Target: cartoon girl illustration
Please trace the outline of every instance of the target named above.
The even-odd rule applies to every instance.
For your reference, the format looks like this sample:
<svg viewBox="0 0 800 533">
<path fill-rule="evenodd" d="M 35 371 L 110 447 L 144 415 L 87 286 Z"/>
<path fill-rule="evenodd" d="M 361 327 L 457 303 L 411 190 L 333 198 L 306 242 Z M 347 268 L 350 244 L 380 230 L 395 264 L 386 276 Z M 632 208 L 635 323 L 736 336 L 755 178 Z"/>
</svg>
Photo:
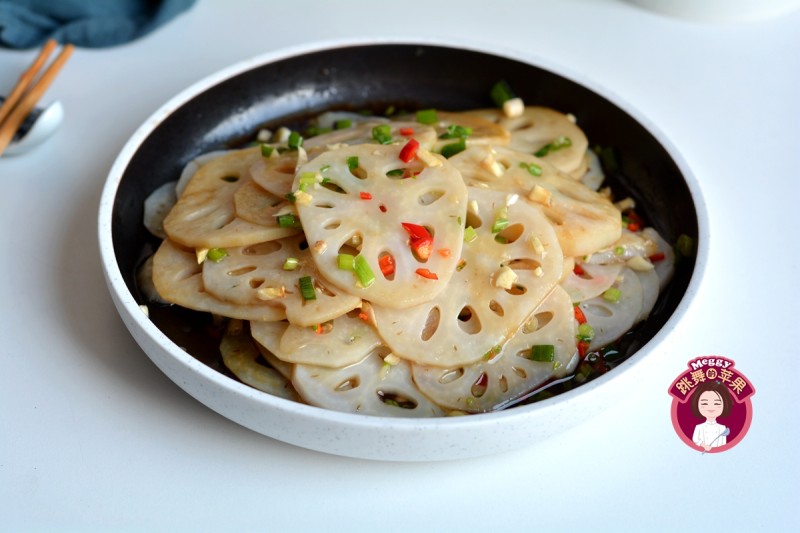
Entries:
<svg viewBox="0 0 800 533">
<path fill-rule="evenodd" d="M 692 413 L 699 419 L 705 418 L 705 422 L 697 425 L 694 430 L 692 439 L 695 444 L 707 452 L 712 448 L 722 446 L 727 443 L 727 436 L 730 432 L 727 427 L 717 422 L 717 418 L 723 418 L 728 416 L 732 407 L 732 399 L 725 385 L 716 381 L 706 381 L 697 386 L 692 395 L 691 401 Z"/>
</svg>

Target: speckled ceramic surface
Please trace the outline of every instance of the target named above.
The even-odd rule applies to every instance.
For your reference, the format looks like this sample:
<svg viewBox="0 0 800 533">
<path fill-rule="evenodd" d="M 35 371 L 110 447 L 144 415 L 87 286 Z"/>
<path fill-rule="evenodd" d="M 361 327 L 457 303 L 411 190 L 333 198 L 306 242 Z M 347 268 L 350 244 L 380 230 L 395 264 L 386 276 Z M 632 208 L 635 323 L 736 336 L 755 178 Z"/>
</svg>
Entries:
<svg viewBox="0 0 800 533">
<path fill-rule="evenodd" d="M 704 206 L 692 174 L 665 138 L 621 100 L 561 69 L 517 53 L 492 53 L 449 44 L 408 42 L 349 42 L 320 44 L 268 54 L 237 64 L 193 85 L 157 110 L 132 137 L 114 163 L 103 191 L 99 215 L 99 237 L 103 265 L 109 289 L 124 322 L 145 353 L 170 379 L 204 404 L 232 420 L 264 435 L 303 447 L 339 455 L 371 459 L 413 461 L 454 459 L 484 455 L 516 448 L 557 433 L 585 419 L 619 396 L 641 373 L 696 292 L 708 252 Z M 629 190 L 660 232 L 671 242 L 681 233 L 694 237 L 699 244 L 696 258 L 682 264 L 648 320 L 622 347 L 633 355 L 619 367 L 588 384 L 548 400 L 495 413 L 442 419 L 401 420 L 334 412 L 273 397 L 239 383 L 196 354 L 187 353 L 140 310 L 134 274 L 137 265 L 156 245 L 141 223 L 143 199 L 159 185 L 176 178 L 184 164 L 196 155 L 239 142 L 258 128 L 333 108 L 382 109 L 391 104 L 413 108 L 465 109 L 491 106 L 487 90 L 497 79 L 506 79 L 524 100 L 575 114 L 592 143 L 616 148 L 620 169 L 607 174 L 612 186 Z"/>
</svg>

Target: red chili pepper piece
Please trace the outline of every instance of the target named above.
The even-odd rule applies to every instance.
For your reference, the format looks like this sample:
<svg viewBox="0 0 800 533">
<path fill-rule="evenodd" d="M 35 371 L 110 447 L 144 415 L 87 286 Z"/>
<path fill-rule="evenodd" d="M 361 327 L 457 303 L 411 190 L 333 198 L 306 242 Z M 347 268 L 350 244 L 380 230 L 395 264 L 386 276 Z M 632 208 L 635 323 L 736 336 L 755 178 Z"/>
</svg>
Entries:
<svg viewBox="0 0 800 533">
<path fill-rule="evenodd" d="M 380 257 L 378 262 L 381 271 L 385 278 L 395 273 L 395 264 L 393 256 L 389 255 L 385 255 Z"/>
<path fill-rule="evenodd" d="M 409 127 L 404 127 L 399 129 L 399 131 L 400 135 L 408 137 L 412 136 L 414 133 L 414 129 Z"/>
<path fill-rule="evenodd" d="M 407 163 L 414 159 L 419 148 L 419 142 L 415 139 L 411 138 L 401 150 L 399 154 L 399 159 L 406 163 Z"/>
<path fill-rule="evenodd" d="M 666 257 L 664 253 L 662 252 L 658 252 L 654 254 L 648 257 L 651 262 L 658 262 L 664 260 Z"/>
<path fill-rule="evenodd" d="M 640 230 L 640 224 L 635 222 L 629 222 L 627 226 L 627 229 L 632 232 L 636 232 Z"/>
<path fill-rule="evenodd" d="M 589 342 L 585 341 L 578 341 L 577 346 L 578 352 L 580 357 L 583 358 L 585 357 L 588 351 L 589 347 Z"/>
<path fill-rule="evenodd" d="M 424 227 L 420 225 L 405 222 L 401 223 L 403 227 L 408 233 L 410 237 L 410 247 L 412 251 L 420 260 L 425 261 L 430 257 L 433 246 L 433 238 L 429 231 Z"/>
<path fill-rule="evenodd" d="M 372 198 L 372 197 L 371 193 L 367 192 L 360 192 L 360 198 L 366 200 L 371 200 Z"/>
<path fill-rule="evenodd" d="M 579 324 L 583 324 L 587 322 L 585 315 L 582 310 L 579 306 L 575 305 L 574 308 L 574 315 L 576 320 Z"/>
<path fill-rule="evenodd" d="M 580 264 L 576 263 L 575 264 L 573 270 L 574 274 L 578 276 L 582 276 L 585 275 L 585 271 Z"/>
<path fill-rule="evenodd" d="M 424 278 L 434 280 L 438 280 L 438 276 L 436 274 L 425 268 L 419 268 L 414 272 L 420 276 Z"/>
</svg>

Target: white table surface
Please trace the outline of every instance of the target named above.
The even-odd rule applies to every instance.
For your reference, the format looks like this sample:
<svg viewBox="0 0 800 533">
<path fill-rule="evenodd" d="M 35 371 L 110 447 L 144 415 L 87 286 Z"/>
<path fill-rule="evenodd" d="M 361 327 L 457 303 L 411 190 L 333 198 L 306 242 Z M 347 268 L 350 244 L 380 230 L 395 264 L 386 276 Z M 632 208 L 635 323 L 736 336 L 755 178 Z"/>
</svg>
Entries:
<svg viewBox="0 0 800 533">
<path fill-rule="evenodd" d="M 296 530 L 405 531 L 592 529 L 597 530 L 784 530 L 797 523 L 800 466 L 794 446 L 800 436 L 796 422 L 797 298 L 800 241 L 793 216 L 800 193 L 800 63 L 800 12 L 769 20 L 717 25 L 662 17 L 619 1 L 444 2 L 200 1 L 192 10 L 146 38 L 115 48 L 77 51 L 45 98 L 62 100 L 67 114 L 59 133 L 32 153 L 0 159 L 0 298 L 0 365 L 0 529 Z M 400 464 L 345 459 L 293 447 L 244 429 L 202 406 L 160 373 L 133 341 L 114 309 L 102 276 L 96 236 L 97 203 L 109 167 L 130 134 L 162 103 L 193 82 L 225 66 L 264 52 L 307 42 L 357 36 L 455 38 L 536 55 L 580 73 L 624 98 L 665 132 L 697 175 L 707 204 L 711 226 L 710 258 L 705 281 L 687 316 L 665 343 L 640 388 L 596 418 L 556 437 L 510 453 L 465 461 Z M 668 386 L 693 357 L 708 354 L 727 355 L 755 386 L 753 427 L 739 445 L 724 453 L 701 456 L 678 439 L 670 424 Z M 0 50 L 0 94 L 9 90 L 35 52 Z"/>
</svg>

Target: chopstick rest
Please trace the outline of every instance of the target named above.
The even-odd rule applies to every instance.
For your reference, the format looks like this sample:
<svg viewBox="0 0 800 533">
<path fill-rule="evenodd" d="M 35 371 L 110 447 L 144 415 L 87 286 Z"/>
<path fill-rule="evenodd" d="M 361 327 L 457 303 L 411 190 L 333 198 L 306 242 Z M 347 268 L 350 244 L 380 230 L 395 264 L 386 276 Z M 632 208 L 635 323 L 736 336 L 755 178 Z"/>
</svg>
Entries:
<svg viewBox="0 0 800 533">
<path fill-rule="evenodd" d="M 53 40 L 49 40 L 43 47 L 30 67 L 23 73 L 0 109 L 0 156 L 4 152 L 25 120 L 31 113 L 42 96 L 52 83 L 72 53 L 74 48 L 72 44 L 66 44 L 58 55 L 42 73 L 44 66 L 58 44 Z"/>
</svg>

